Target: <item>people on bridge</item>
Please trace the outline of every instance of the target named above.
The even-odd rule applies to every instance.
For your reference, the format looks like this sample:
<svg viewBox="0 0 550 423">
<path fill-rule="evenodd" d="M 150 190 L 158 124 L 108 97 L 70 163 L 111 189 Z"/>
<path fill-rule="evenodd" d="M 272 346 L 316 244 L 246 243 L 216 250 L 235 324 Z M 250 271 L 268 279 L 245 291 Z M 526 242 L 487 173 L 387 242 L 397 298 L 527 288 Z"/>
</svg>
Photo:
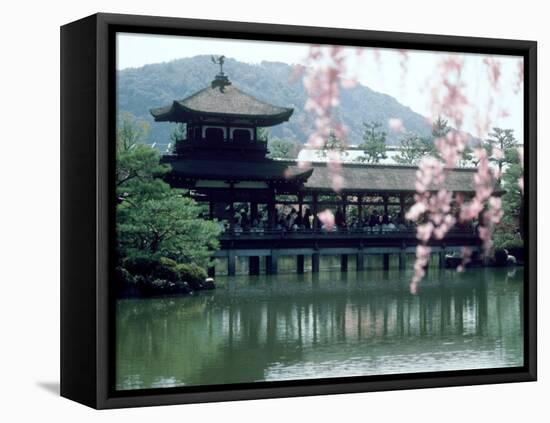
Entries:
<svg viewBox="0 0 550 423">
<path fill-rule="evenodd" d="M 336 227 L 342 229 L 346 227 L 346 224 L 345 215 L 343 212 L 341 207 L 338 207 L 335 214 L 335 223 Z"/>
<path fill-rule="evenodd" d="M 305 211 L 303 219 L 303 225 L 305 230 L 311 230 L 312 226 L 312 220 L 313 222 L 312 214 L 309 208 Z"/>
<path fill-rule="evenodd" d="M 225 228 L 237 234 L 249 233 L 258 234 L 263 234 L 267 231 L 295 232 L 317 230 L 328 231 L 327 227 L 323 227 L 317 216 L 313 214 L 309 207 L 298 208 L 278 205 L 276 209 L 276 213 L 274 217 L 274 226 L 270 226 L 268 219 L 268 213 L 267 206 L 256 208 L 252 215 L 247 207 L 238 209 L 232 220 L 232 225 L 226 224 Z M 346 215 L 341 207 L 337 207 L 334 213 L 334 228 L 330 232 L 366 232 L 374 234 L 382 234 L 400 231 L 401 232 L 413 230 L 415 226 L 412 222 L 406 223 L 401 213 L 393 215 L 387 210 L 382 212 L 374 207 L 371 211 L 366 211 L 364 216 L 349 217 L 349 223 L 346 219 Z"/>
</svg>

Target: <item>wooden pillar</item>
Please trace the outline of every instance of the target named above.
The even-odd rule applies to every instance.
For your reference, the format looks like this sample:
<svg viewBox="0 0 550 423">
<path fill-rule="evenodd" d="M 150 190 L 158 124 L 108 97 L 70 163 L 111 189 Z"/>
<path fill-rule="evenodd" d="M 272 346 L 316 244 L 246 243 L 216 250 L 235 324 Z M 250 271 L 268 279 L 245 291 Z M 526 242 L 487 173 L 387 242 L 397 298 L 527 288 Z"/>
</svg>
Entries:
<svg viewBox="0 0 550 423">
<path fill-rule="evenodd" d="M 298 193 L 298 214 L 300 218 L 300 222 L 302 220 L 303 216 L 303 195 L 302 193 Z"/>
<path fill-rule="evenodd" d="M 363 216 L 362 202 L 363 198 L 362 194 L 359 194 L 357 197 L 358 216 L 358 220 L 361 221 L 363 220 Z"/>
<path fill-rule="evenodd" d="M 348 255 L 346 254 L 341 254 L 341 272 L 347 272 L 348 270 Z"/>
<path fill-rule="evenodd" d="M 277 274 L 278 272 L 278 258 L 275 252 L 271 252 L 273 253 L 269 256 L 266 256 L 266 273 L 269 274 Z"/>
<path fill-rule="evenodd" d="M 401 222 L 399 223 L 404 223 L 405 217 L 404 219 L 405 213 L 405 209 L 404 194 L 402 193 L 399 194 L 400 210 L 399 216 Z"/>
<path fill-rule="evenodd" d="M 260 271 L 260 257 L 258 256 L 253 256 L 249 257 L 249 274 L 252 275 L 259 275 Z"/>
<path fill-rule="evenodd" d="M 251 202 L 250 205 L 250 216 L 251 222 L 255 222 L 254 221 L 258 216 L 258 203 L 256 202 Z"/>
<path fill-rule="evenodd" d="M 312 197 L 312 213 L 314 218 L 313 220 L 313 224 L 312 229 L 316 230 L 319 229 L 317 214 L 318 214 L 318 203 L 317 205 L 318 199 L 318 194 L 313 192 Z"/>
<path fill-rule="evenodd" d="M 384 253 L 383 256 L 383 270 L 389 270 L 390 255 L 388 253 Z"/>
<path fill-rule="evenodd" d="M 388 214 L 388 197 L 387 195 L 383 195 L 383 202 L 384 210 L 384 214 Z"/>
<path fill-rule="evenodd" d="M 440 252 L 439 253 L 439 268 L 441 269 L 445 268 L 445 248 L 442 248 Z"/>
<path fill-rule="evenodd" d="M 276 220 L 275 199 L 275 190 L 271 189 L 269 194 L 270 198 L 269 197 L 267 205 L 268 213 L 268 228 L 270 229 L 274 229 L 276 225 Z"/>
<path fill-rule="evenodd" d="M 228 258 L 228 276 L 235 276 L 236 272 L 236 256 L 234 251 L 229 251 Z"/>
<path fill-rule="evenodd" d="M 232 182 L 230 185 L 230 193 L 229 214 L 229 227 L 232 231 L 234 228 L 235 224 L 234 220 L 235 220 L 234 197 L 234 187 Z"/>
<path fill-rule="evenodd" d="M 356 271 L 363 271 L 364 269 L 364 255 L 362 247 L 358 252 L 356 256 Z"/>
<path fill-rule="evenodd" d="M 296 256 L 297 264 L 297 274 L 303 274 L 304 272 L 305 263 L 305 259 L 304 255 L 298 255 Z"/>
<path fill-rule="evenodd" d="M 404 270 L 406 267 L 406 252 L 405 248 L 402 248 L 399 254 L 399 268 L 400 270 Z"/>
<path fill-rule="evenodd" d="M 316 253 L 312 254 L 312 273 L 317 273 L 319 272 L 320 262 L 320 255 L 319 253 Z"/>
<path fill-rule="evenodd" d="M 347 196 L 342 194 L 342 206 L 343 220 L 345 223 L 347 228 Z M 347 256 L 346 259 L 347 261 Z"/>
<path fill-rule="evenodd" d="M 215 278 L 215 265 L 213 262 L 212 264 L 208 266 L 207 271 L 208 277 Z"/>
</svg>

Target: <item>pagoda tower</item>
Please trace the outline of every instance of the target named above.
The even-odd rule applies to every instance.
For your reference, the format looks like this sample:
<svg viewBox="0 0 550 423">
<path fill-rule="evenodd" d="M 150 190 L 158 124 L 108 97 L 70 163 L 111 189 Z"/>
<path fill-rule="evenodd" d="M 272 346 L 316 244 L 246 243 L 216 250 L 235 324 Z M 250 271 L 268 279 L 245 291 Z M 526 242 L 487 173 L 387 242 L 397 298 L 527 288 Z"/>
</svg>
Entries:
<svg viewBox="0 0 550 423">
<path fill-rule="evenodd" d="M 224 57 L 214 60 L 220 67 L 220 71 L 208 86 L 181 100 L 174 100 L 171 105 L 150 110 L 156 122 L 186 123 L 184 138 L 177 141 L 174 153 L 163 156 L 163 162 L 170 164 L 172 169 L 165 179 L 174 187 L 189 189 L 193 197 L 200 201 L 210 202 L 212 211 L 216 203 L 231 204 L 235 202 L 262 203 L 272 208 L 277 193 L 297 193 L 312 174 L 313 169 L 303 170 L 286 162 L 268 158 L 267 140 L 259 137 L 260 128 L 270 127 L 288 121 L 294 110 L 290 108 L 273 105 L 249 95 L 235 86 L 223 70 Z"/>
</svg>

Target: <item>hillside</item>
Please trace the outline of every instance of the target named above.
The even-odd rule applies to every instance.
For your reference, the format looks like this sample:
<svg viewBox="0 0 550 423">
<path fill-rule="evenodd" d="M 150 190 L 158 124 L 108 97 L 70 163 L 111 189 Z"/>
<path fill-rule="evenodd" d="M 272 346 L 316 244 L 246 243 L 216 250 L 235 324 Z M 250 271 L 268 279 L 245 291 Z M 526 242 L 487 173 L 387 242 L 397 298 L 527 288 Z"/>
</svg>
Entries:
<svg viewBox="0 0 550 423">
<path fill-rule="evenodd" d="M 162 123 L 154 123 L 149 113 L 150 108 L 168 105 L 175 99 L 181 99 L 209 85 L 218 69 L 213 65 L 208 54 L 169 62 L 148 65 L 138 68 L 126 69 L 118 72 L 118 110 L 130 112 L 137 117 L 152 123 L 151 142 L 166 144 L 174 128 L 174 124 Z M 224 69 L 234 84 L 246 92 L 272 104 L 288 107 L 293 107 L 295 111 L 289 122 L 269 129 L 272 137 L 294 139 L 304 143 L 313 126 L 311 116 L 303 110 L 306 98 L 301 78 L 291 79 L 292 67 L 284 63 L 264 62 L 258 65 L 248 64 L 231 59 L 227 59 Z M 362 121 L 378 121 L 387 126 L 389 118 L 396 117 L 401 119 L 407 129 L 422 135 L 428 135 L 431 129 L 423 117 L 401 104 L 393 97 L 376 92 L 365 86 L 359 85 L 353 88 L 342 91 L 339 116 L 349 129 L 348 143 L 354 144 L 362 142 Z M 398 138 L 388 130 L 388 144 L 393 145 L 398 144 Z"/>
</svg>

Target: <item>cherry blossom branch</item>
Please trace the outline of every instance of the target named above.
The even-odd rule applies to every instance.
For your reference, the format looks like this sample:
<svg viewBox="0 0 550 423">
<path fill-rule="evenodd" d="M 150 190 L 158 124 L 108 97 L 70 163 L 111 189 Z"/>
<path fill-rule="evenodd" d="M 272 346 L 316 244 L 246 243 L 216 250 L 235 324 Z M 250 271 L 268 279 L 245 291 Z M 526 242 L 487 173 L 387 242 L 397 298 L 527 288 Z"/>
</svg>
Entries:
<svg viewBox="0 0 550 423">
<path fill-rule="evenodd" d="M 339 104 L 340 89 L 352 85 L 341 77 L 346 72 L 346 60 L 344 48 L 340 46 L 322 46 L 315 45 L 310 47 L 309 53 L 306 62 L 306 71 L 303 81 L 307 96 L 305 110 L 315 115 L 314 130 L 310 135 L 306 143 L 306 148 L 322 149 L 332 133 L 340 141 L 345 144 L 347 129 L 343 124 L 334 119 L 334 110 Z M 345 183 L 341 170 L 341 151 L 329 151 L 328 166 L 334 191 L 339 192 L 343 188 Z M 302 167 L 308 167 L 310 163 L 298 163 Z"/>
<path fill-rule="evenodd" d="M 443 116 L 449 120 L 454 129 L 444 136 L 434 140 L 439 158 L 426 157 L 421 161 L 416 175 L 414 204 L 406 215 L 407 219 L 418 222 L 417 237 L 419 241 L 410 292 L 415 292 L 424 275 L 431 251 L 429 244 L 432 239 L 442 240 L 458 220 L 452 208 L 453 202 L 459 207 L 458 219 L 462 222 L 479 222 L 478 232 L 481 240 L 484 254 L 488 254 L 492 246 L 492 234 L 494 227 L 502 218 L 501 199 L 493 195 L 495 182 L 499 179 L 498 170 L 490 166 L 487 151 L 477 147 L 474 152 L 478 164 L 474 178 L 475 195 L 466 203 L 463 196 L 445 189 L 445 182 L 450 170 L 456 168 L 472 138 L 462 130 L 466 112 L 469 107 L 476 110 L 467 97 L 462 75 L 464 60 L 458 54 L 448 54 L 440 61 L 438 77 L 430 90 L 432 118 Z M 304 85 L 308 98 L 304 108 L 315 115 L 315 126 L 306 143 L 306 147 L 319 149 L 324 147 L 331 133 L 343 142 L 346 137 L 346 129 L 343 124 L 335 121 L 333 112 L 339 103 L 340 89 L 355 84 L 342 78 L 346 68 L 345 50 L 339 46 L 317 46 L 311 46 L 306 62 L 304 80 Z M 485 115 L 477 111 L 475 118 L 479 138 L 485 136 L 491 126 L 495 101 L 494 93 L 498 91 L 502 72 L 499 60 L 488 56 L 483 62 L 486 68 L 489 85 L 492 91 L 484 109 Z M 339 151 L 329 151 L 328 167 L 331 175 L 333 189 L 338 193 L 346 184 L 342 174 L 342 159 Z M 334 214 L 326 209 L 317 216 L 327 228 L 334 226 Z M 407 51 L 399 50 L 403 81 L 407 71 L 409 55 Z M 401 132 L 405 129 L 400 119 L 392 118 L 388 123 L 392 131 Z M 462 271 L 471 257 L 472 251 L 469 247 L 462 250 L 463 261 L 456 270 Z M 520 91 L 523 81 L 523 61 L 519 60 L 516 90 Z M 373 49 L 374 59 L 380 67 L 380 51 Z M 496 111 L 498 116 L 505 117 L 509 113 L 504 109 Z M 493 149 L 493 159 L 504 152 Z M 523 191 L 523 177 L 517 182 Z M 299 163 L 304 168 L 310 163 Z"/>
</svg>

